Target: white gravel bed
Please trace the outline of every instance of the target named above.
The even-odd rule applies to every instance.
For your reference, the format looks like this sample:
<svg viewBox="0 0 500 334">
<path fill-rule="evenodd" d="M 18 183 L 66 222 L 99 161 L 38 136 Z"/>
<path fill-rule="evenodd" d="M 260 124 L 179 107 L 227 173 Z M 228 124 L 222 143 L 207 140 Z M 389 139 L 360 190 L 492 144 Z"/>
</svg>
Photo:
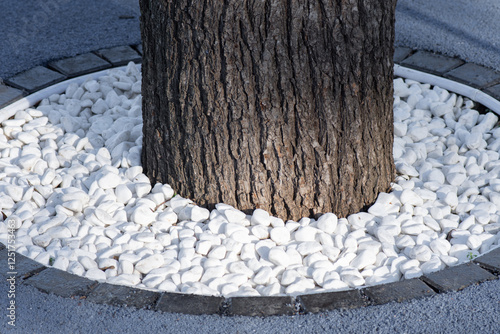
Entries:
<svg viewBox="0 0 500 334">
<path fill-rule="evenodd" d="M 467 261 L 498 246 L 500 242 L 500 129 L 496 127 L 498 118 L 494 113 L 481 114 L 473 108 L 473 102 L 439 88 L 409 80 L 395 79 L 394 112 L 395 139 L 393 152 L 398 175 L 390 193 L 381 193 L 370 210 L 339 219 L 331 212 L 317 219 L 302 218 L 299 222 L 281 220 L 258 208 L 250 216 L 225 204 L 218 204 L 212 212 L 176 195 L 169 185 L 152 185 L 142 171 L 140 156 L 142 142 L 141 73 L 133 63 L 123 69 L 113 69 L 97 80 L 89 79 L 83 85 L 70 84 L 64 93 L 51 95 L 36 107 L 17 112 L 13 118 L 3 121 L 0 128 L 0 241 L 8 245 L 9 227 L 15 227 L 16 251 L 46 265 L 99 281 L 154 290 L 210 295 L 240 296 L 297 294 L 348 289 L 397 281 L 416 277 Z"/>
</svg>

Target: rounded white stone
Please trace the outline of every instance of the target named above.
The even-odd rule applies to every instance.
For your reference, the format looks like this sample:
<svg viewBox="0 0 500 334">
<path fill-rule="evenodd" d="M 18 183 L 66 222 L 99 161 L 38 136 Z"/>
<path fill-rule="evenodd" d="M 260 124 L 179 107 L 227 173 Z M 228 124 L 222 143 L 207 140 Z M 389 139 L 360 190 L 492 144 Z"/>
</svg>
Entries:
<svg viewBox="0 0 500 334">
<path fill-rule="evenodd" d="M 346 268 L 341 271 L 340 276 L 341 280 L 345 283 L 351 287 L 355 287 L 363 285 L 365 282 L 364 278 L 362 276 L 357 269 L 353 268 Z"/>
<path fill-rule="evenodd" d="M 97 268 L 93 268 L 86 271 L 88 272 L 85 273 L 85 277 L 91 280 L 93 280 L 101 282 L 105 282 L 107 278 L 105 272 Z"/>
<path fill-rule="evenodd" d="M 423 275 L 423 271 L 419 268 L 417 267 L 416 267 L 408 269 L 405 273 L 404 276 L 405 279 L 410 279 L 419 277 Z"/>
<path fill-rule="evenodd" d="M 251 226 L 251 233 L 255 236 L 260 239 L 265 239 L 269 238 L 269 229 L 266 227 L 261 225 Z"/>
<path fill-rule="evenodd" d="M 237 210 L 233 208 L 231 208 L 224 210 L 223 213 L 228 221 L 231 223 L 239 223 L 244 219 L 246 218 L 246 214 L 244 212 Z"/>
<path fill-rule="evenodd" d="M 226 248 L 224 245 L 220 245 L 212 248 L 212 250 L 208 253 L 207 257 L 210 258 L 218 259 L 222 259 L 226 256 L 226 252 L 227 252 Z"/>
<path fill-rule="evenodd" d="M 283 245 L 289 242 L 290 240 L 290 231 L 285 227 L 276 227 L 271 229 L 270 234 L 270 238 L 278 245 Z"/>
<path fill-rule="evenodd" d="M 421 271 L 422 269 L 423 274 L 427 274 L 438 271 L 442 269 L 444 269 L 445 265 L 444 264 L 439 257 L 440 256 L 434 256 L 428 261 L 424 263 L 420 266 Z"/>
<path fill-rule="evenodd" d="M 268 212 L 264 210 L 260 209 L 256 209 L 253 213 L 251 219 L 251 224 L 255 225 L 259 225 L 268 226 L 271 224 L 271 220 Z"/>
<path fill-rule="evenodd" d="M 59 269 L 65 271 L 67 270 L 69 265 L 69 261 L 66 257 L 62 256 L 58 256 L 55 260 L 52 266 L 57 269 Z"/>
<path fill-rule="evenodd" d="M 196 282 L 199 281 L 202 276 L 203 272 L 203 267 L 199 266 L 193 266 L 192 268 L 188 270 L 181 274 L 181 282 L 184 283 Z"/>
<path fill-rule="evenodd" d="M 244 262 L 237 261 L 235 262 L 229 263 L 227 267 L 229 271 L 229 272 L 236 273 L 238 273 L 246 275 L 248 279 L 249 278 L 252 277 L 254 274 L 253 270 L 249 269 L 245 264 Z"/>
<path fill-rule="evenodd" d="M 436 239 L 432 241 L 431 241 L 429 246 L 434 253 L 441 255 L 448 255 L 449 250 L 450 252 L 451 245 L 449 241 L 445 239 Z"/>
<path fill-rule="evenodd" d="M 315 241 L 316 237 L 317 232 L 318 234 L 318 229 L 315 228 L 310 226 L 303 226 L 298 229 L 293 235 L 293 237 L 296 241 L 300 242 Z"/>
<path fill-rule="evenodd" d="M 326 213 L 319 217 L 316 224 L 317 228 L 323 231 L 328 234 L 330 234 L 334 233 L 335 229 L 337 228 L 338 220 L 336 215 L 332 213 Z"/>
<path fill-rule="evenodd" d="M 240 254 L 240 258 L 244 261 L 251 260 L 249 259 L 254 259 L 258 256 L 257 255 L 255 248 L 255 244 L 253 243 L 246 243 L 248 244 L 243 244 L 242 249 Z"/>
<path fill-rule="evenodd" d="M 408 235 L 420 235 L 425 227 L 424 224 L 415 222 L 413 221 L 409 221 L 401 225 L 401 232 Z"/>
<path fill-rule="evenodd" d="M 148 207 L 143 205 L 135 208 L 130 217 L 132 221 L 133 222 L 140 225 L 145 226 L 150 224 L 154 222 L 156 218 L 156 213 L 155 213 Z"/>
<path fill-rule="evenodd" d="M 207 255 L 210 250 L 212 246 L 212 244 L 210 241 L 206 240 L 202 241 L 198 241 L 196 245 L 196 252 L 202 255 Z"/>
<path fill-rule="evenodd" d="M 345 283 L 339 279 L 332 279 L 327 281 L 325 280 L 322 287 L 326 290 L 333 291 L 338 291 L 345 290 L 349 288 L 349 285 Z"/>
<path fill-rule="evenodd" d="M 288 255 L 282 248 L 278 247 L 274 247 L 269 250 L 268 257 L 271 262 L 279 266 L 287 267 L 290 263 L 290 259 Z"/>
<path fill-rule="evenodd" d="M 472 250 L 477 250 L 482 244 L 482 240 L 480 236 L 473 234 L 467 238 L 466 245 Z"/>
<path fill-rule="evenodd" d="M 378 239 L 381 243 L 391 244 L 395 244 L 395 236 L 399 235 L 401 231 L 401 230 L 400 226 L 396 225 L 382 225 L 384 226 L 379 226 L 376 230 L 376 235 Z"/>
<path fill-rule="evenodd" d="M 292 270 L 286 270 L 282 273 L 280 283 L 281 281 L 281 285 L 286 286 L 287 286 L 295 282 L 296 282 L 302 278 L 304 277 L 295 270 L 291 269 Z"/>
<path fill-rule="evenodd" d="M 305 242 L 301 242 L 297 247 L 297 251 L 300 255 L 305 256 L 322 251 L 324 248 L 321 244 L 315 241 L 309 241 Z"/>
<path fill-rule="evenodd" d="M 71 261 L 68 266 L 67 269 L 68 272 L 75 275 L 82 276 L 85 274 L 85 270 L 83 267 L 79 262 L 75 261 Z"/>
<path fill-rule="evenodd" d="M 405 204 L 409 204 L 413 206 L 419 206 L 423 205 L 423 201 L 422 198 L 413 191 L 409 189 L 404 189 L 400 196 L 400 200 L 403 205 Z"/>
<path fill-rule="evenodd" d="M 238 231 L 232 233 L 230 237 L 235 240 L 243 244 L 247 244 L 252 242 L 252 240 L 256 240 L 249 235 L 249 230 L 247 229 Z"/>
<path fill-rule="evenodd" d="M 115 188 L 121 183 L 121 179 L 119 175 L 112 173 L 107 173 L 103 175 L 97 180 L 99 186 L 103 189 L 111 189 Z"/>
<path fill-rule="evenodd" d="M 396 245 L 399 249 L 403 249 L 407 247 L 412 247 L 415 245 L 415 241 L 411 236 L 407 235 L 402 235 L 404 236 L 400 236 L 397 238 Z"/>
<path fill-rule="evenodd" d="M 264 285 L 268 284 L 273 276 L 273 272 L 271 268 L 266 266 L 260 269 L 255 275 L 252 279 L 255 284 Z"/>
<path fill-rule="evenodd" d="M 140 276 L 135 274 L 123 274 L 113 277 L 107 278 L 107 283 L 119 285 L 122 285 L 135 286 L 141 282 Z"/>
<path fill-rule="evenodd" d="M 300 279 L 300 280 L 296 282 L 291 284 L 286 288 L 285 292 L 290 295 L 294 295 L 304 293 L 310 290 L 315 288 L 315 285 L 314 280 L 310 279 Z"/>
<path fill-rule="evenodd" d="M 115 189 L 115 192 L 116 200 L 121 203 L 126 204 L 133 196 L 133 194 L 129 187 L 124 184 L 118 184 Z"/>
<path fill-rule="evenodd" d="M 363 251 L 362 251 L 353 259 L 349 265 L 360 270 L 370 265 L 373 265 L 376 261 L 376 257 L 377 253 L 369 250 L 365 250 Z"/>
<path fill-rule="evenodd" d="M 40 234 L 42 235 L 38 235 L 32 238 L 33 244 L 44 248 L 48 246 L 52 240 L 52 238 L 50 235 L 46 234 Z"/>
<path fill-rule="evenodd" d="M 218 266 L 209 267 L 205 268 L 204 272 L 200 280 L 202 282 L 208 282 L 213 279 L 216 278 L 221 278 L 226 272 L 225 267 L 220 265 Z"/>
<path fill-rule="evenodd" d="M 55 226 L 50 228 L 45 232 L 45 233 L 51 237 L 53 239 L 60 239 L 69 238 L 72 236 L 71 232 L 67 227 L 63 226 Z"/>
<path fill-rule="evenodd" d="M 433 169 L 423 174 L 422 177 L 425 182 L 436 182 L 440 184 L 444 184 L 445 180 L 445 177 L 442 171 L 438 169 Z"/>
<path fill-rule="evenodd" d="M 148 273 L 152 270 L 161 267 L 164 263 L 164 259 L 161 254 L 156 254 L 149 256 L 139 261 L 135 264 L 135 269 L 139 272 L 143 274 L 147 274 Z"/>
<path fill-rule="evenodd" d="M 137 197 L 141 198 L 150 193 L 151 189 L 151 184 L 148 182 L 139 182 L 134 184 L 135 193 Z"/>
<path fill-rule="evenodd" d="M 76 213 L 81 212 L 82 212 L 83 208 L 83 203 L 79 200 L 70 200 L 72 201 L 63 202 L 62 205 L 63 207 L 68 209 Z"/>
<path fill-rule="evenodd" d="M 428 246 L 424 245 L 417 245 L 411 250 L 409 255 L 413 258 L 419 260 L 417 261 L 425 262 L 429 261 L 432 256 L 432 252 L 430 248 Z"/>
</svg>

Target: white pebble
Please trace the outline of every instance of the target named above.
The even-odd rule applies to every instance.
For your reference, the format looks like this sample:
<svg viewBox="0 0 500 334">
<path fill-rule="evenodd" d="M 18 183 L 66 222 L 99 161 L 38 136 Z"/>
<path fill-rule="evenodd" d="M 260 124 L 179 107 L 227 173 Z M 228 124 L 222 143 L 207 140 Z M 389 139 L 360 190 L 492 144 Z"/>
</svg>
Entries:
<svg viewBox="0 0 500 334">
<path fill-rule="evenodd" d="M 290 263 L 290 260 L 288 255 L 282 248 L 276 247 L 274 247 L 269 250 L 268 257 L 271 262 L 279 266 L 287 267 Z"/>
<path fill-rule="evenodd" d="M 354 267 L 360 270 L 370 265 L 373 265 L 376 261 L 376 257 L 377 253 L 374 252 L 369 250 L 364 250 L 366 251 L 362 251 L 351 261 L 350 266 Z"/>
<path fill-rule="evenodd" d="M 297 241 L 300 242 L 315 241 L 316 235 L 318 231 L 316 228 L 309 226 L 303 226 L 305 227 L 301 227 L 293 234 L 293 238 Z"/>
<path fill-rule="evenodd" d="M 141 260 L 135 264 L 135 269 L 139 272 L 145 274 L 149 273 L 152 270 L 161 267 L 164 263 L 164 258 L 160 255 L 162 254 L 155 254 Z"/>
<path fill-rule="evenodd" d="M 271 220 L 268 212 L 261 209 L 255 209 L 253 213 L 251 219 L 251 223 L 254 225 L 259 225 L 268 226 L 271 224 Z"/>
<path fill-rule="evenodd" d="M 85 273 L 85 277 L 91 280 L 94 280 L 100 282 L 105 282 L 107 277 L 106 276 L 105 272 L 97 268 L 93 268 L 86 271 L 88 272 Z"/>
<path fill-rule="evenodd" d="M 289 242 L 290 240 L 290 231 L 285 227 L 276 227 L 270 230 L 270 238 L 278 245 L 283 245 Z"/>
<path fill-rule="evenodd" d="M 332 213 L 327 213 L 320 216 L 320 217 L 317 221 L 317 228 L 323 231 L 328 234 L 333 234 L 337 226 L 338 220 L 336 215 Z"/>
</svg>

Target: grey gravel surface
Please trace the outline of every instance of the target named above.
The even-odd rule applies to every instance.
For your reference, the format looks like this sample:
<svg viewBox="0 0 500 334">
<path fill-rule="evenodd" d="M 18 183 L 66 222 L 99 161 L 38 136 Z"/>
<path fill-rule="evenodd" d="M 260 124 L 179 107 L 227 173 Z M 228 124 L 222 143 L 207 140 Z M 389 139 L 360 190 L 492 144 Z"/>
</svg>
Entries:
<svg viewBox="0 0 500 334">
<path fill-rule="evenodd" d="M 242 317 L 191 316 L 92 304 L 84 300 L 73 300 L 45 294 L 29 286 L 18 286 L 16 292 L 16 328 L 7 325 L 7 284 L 0 284 L 0 333 L 147 333 L 330 333 L 500 333 L 500 281 L 496 280 L 468 288 L 463 291 L 444 294 L 421 300 L 383 305 L 348 311 L 335 311 L 309 315 L 260 318 Z M 140 43 L 139 8 L 136 0 L 47 0 L 43 1 L 17 0 L 1 0 L 0 5 L 0 78 L 6 78 L 49 61 L 113 46 Z M 500 69 L 500 2 L 496 0 L 399 0 L 397 9 L 396 45 L 435 51 L 494 68 Z"/>
<path fill-rule="evenodd" d="M 0 78 L 4 79 L 38 65 L 45 65 L 48 61 L 75 56 L 75 55 L 113 46 L 140 44 L 140 36 L 139 19 L 140 15 L 138 0 L 80 0 L 76 1 L 66 0 L 1 0 L 0 5 Z"/>
<path fill-rule="evenodd" d="M 500 281 L 496 280 L 467 288 L 460 292 L 455 292 L 424 299 L 401 303 L 393 303 L 353 310 L 334 311 L 316 314 L 292 316 L 276 316 L 264 318 L 248 317 L 193 316 L 92 304 L 84 300 L 72 300 L 42 293 L 32 287 L 19 286 L 17 290 L 16 302 L 18 306 L 16 328 L 11 328 L 3 320 L 0 324 L 0 333 L 28 333 L 41 334 L 62 333 L 244 333 L 445 333 L 449 334 L 454 333 L 500 333 Z M 1 284 L 0 289 L 0 305 L 6 305 L 7 285 Z"/>
<path fill-rule="evenodd" d="M 434 51 L 453 57 L 458 57 L 469 62 L 474 62 L 500 71 L 500 0 L 398 0 L 396 16 L 396 45 L 410 47 L 414 49 Z"/>
</svg>

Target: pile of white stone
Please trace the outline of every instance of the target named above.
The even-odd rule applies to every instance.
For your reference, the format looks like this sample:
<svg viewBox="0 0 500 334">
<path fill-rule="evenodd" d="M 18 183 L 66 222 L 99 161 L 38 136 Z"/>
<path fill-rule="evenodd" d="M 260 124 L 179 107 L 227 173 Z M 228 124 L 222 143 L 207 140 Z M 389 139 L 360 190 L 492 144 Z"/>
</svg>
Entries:
<svg viewBox="0 0 500 334">
<path fill-rule="evenodd" d="M 125 70 L 113 69 L 97 80 L 88 80 L 80 86 L 71 83 L 63 94 L 48 96 L 37 107 L 18 112 L 14 117 L 1 123 L 0 132 L 0 242 L 7 243 L 7 225 L 15 225 L 18 252 L 44 264 L 98 281 L 164 291 L 231 296 L 294 294 L 344 289 L 409 279 L 467 261 L 499 245 L 500 232 L 500 129 L 495 128 L 498 118 L 493 113 L 479 114 L 473 107 L 473 103 L 437 87 L 401 79 L 394 80 L 395 96 L 394 110 L 395 126 L 394 158 L 399 175 L 391 193 L 382 193 L 370 210 L 339 219 L 330 212 L 317 220 L 304 218 L 298 222 L 284 221 L 258 209 L 250 216 L 228 205 L 218 204 L 212 212 L 176 195 L 169 185 L 156 184 L 153 188 L 140 167 L 142 136 L 141 98 L 141 74 L 132 63 Z"/>
</svg>

